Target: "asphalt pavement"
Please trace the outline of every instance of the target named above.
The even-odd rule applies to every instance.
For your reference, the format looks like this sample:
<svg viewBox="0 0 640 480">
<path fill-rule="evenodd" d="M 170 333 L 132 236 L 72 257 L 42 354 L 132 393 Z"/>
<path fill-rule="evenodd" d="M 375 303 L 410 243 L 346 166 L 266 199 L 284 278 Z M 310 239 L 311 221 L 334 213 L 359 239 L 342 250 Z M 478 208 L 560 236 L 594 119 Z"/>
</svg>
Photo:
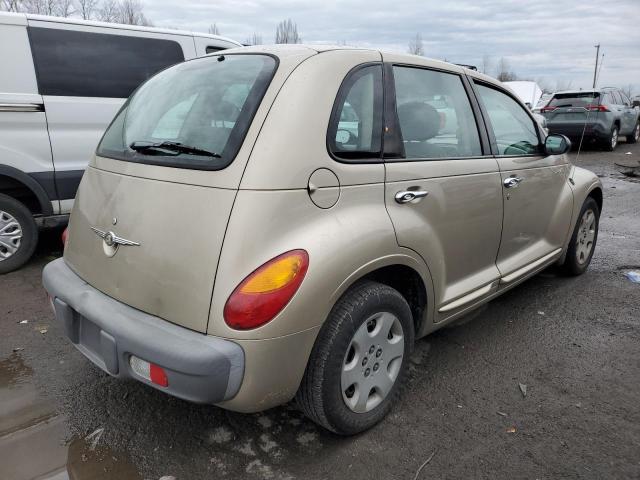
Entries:
<svg viewBox="0 0 640 480">
<path fill-rule="evenodd" d="M 591 149 L 580 153 L 577 164 L 597 172 L 604 184 L 604 205 L 597 248 L 589 271 L 581 277 L 566 278 L 549 269 L 490 303 L 465 323 L 437 332 L 418 342 L 410 364 L 410 382 L 403 397 L 386 420 L 366 433 L 350 438 L 337 437 L 312 424 L 292 404 L 255 415 L 236 414 L 214 407 L 189 404 L 135 382 L 120 382 L 101 372 L 73 348 L 54 319 L 40 282 L 42 266 L 62 253 L 58 230 L 43 234 L 36 257 L 23 269 L 0 278 L 0 479 L 158 479 L 166 475 L 180 480 L 205 478 L 294 479 L 412 479 L 416 478 L 562 479 L 640 479 L 640 285 L 630 282 L 623 273 L 640 269 L 640 181 L 622 176 L 614 167 L 614 161 L 640 157 L 640 146 L 621 143 L 614 154 Z"/>
</svg>

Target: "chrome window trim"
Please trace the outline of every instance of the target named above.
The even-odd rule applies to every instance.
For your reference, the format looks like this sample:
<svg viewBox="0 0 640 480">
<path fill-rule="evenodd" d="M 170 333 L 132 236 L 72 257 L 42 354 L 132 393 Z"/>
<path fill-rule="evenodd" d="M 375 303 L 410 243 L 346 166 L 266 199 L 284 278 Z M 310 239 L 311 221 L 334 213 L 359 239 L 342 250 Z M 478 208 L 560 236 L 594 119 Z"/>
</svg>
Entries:
<svg viewBox="0 0 640 480">
<path fill-rule="evenodd" d="M 0 103 L 0 112 L 44 112 L 44 105 L 36 103 Z"/>
</svg>

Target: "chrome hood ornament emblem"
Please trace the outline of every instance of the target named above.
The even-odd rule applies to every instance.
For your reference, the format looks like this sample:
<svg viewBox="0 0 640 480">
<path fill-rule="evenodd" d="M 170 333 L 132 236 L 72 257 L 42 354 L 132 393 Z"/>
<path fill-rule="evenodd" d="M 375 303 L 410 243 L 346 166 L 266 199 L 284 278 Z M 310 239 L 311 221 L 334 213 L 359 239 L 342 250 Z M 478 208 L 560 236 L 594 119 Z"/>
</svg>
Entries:
<svg viewBox="0 0 640 480">
<path fill-rule="evenodd" d="M 125 246 L 140 246 L 140 243 L 117 236 L 114 232 L 110 231 L 104 231 L 94 227 L 91 228 L 97 236 L 103 239 L 103 248 L 106 255 L 110 257 L 113 257 L 117 251 L 118 247 L 122 245 Z"/>
</svg>

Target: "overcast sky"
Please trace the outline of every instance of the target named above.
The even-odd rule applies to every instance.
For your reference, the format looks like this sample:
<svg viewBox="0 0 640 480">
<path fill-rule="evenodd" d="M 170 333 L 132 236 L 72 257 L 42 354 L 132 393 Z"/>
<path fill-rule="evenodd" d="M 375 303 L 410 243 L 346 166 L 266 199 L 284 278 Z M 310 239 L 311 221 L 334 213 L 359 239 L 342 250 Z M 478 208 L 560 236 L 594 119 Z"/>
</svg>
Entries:
<svg viewBox="0 0 640 480">
<path fill-rule="evenodd" d="M 553 89 L 559 81 L 565 87 L 570 80 L 572 87 L 591 87 L 596 44 L 601 43 L 604 62 L 599 78 L 599 86 L 635 86 L 635 94 L 640 94 L 640 0 L 397 0 L 393 1 L 371 0 L 332 1 L 328 0 L 299 1 L 293 0 L 181 0 L 143 0 L 145 12 L 156 25 L 206 32 L 210 24 L 215 22 L 223 35 L 243 42 L 255 32 L 263 36 L 263 43 L 273 43 L 276 26 L 279 21 L 290 18 L 295 22 L 305 43 L 346 43 L 350 45 L 407 51 L 409 41 L 419 32 L 423 36 L 425 56 L 481 67 L 485 55 L 492 60 L 491 74 L 495 74 L 497 62 L 503 56 L 518 76 L 541 80 Z"/>
</svg>

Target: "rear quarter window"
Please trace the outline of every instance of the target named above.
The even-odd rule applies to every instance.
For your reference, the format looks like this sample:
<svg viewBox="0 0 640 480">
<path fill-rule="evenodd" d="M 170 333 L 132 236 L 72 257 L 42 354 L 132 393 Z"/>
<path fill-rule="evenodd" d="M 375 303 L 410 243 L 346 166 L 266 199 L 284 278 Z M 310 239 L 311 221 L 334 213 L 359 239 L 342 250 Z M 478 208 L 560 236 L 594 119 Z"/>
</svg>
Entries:
<svg viewBox="0 0 640 480">
<path fill-rule="evenodd" d="M 143 82 L 164 68 L 184 61 L 184 54 L 179 43 L 171 40 L 35 27 L 29 27 L 28 31 L 35 65 L 39 91 L 41 95 L 91 97 L 126 98 Z"/>
</svg>

